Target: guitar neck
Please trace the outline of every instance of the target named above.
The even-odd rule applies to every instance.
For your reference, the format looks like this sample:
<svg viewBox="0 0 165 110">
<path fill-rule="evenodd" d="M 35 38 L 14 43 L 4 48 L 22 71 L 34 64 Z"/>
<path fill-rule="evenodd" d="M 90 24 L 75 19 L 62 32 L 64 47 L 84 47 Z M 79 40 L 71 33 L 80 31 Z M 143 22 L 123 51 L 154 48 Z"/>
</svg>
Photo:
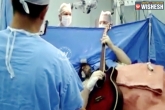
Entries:
<svg viewBox="0 0 165 110">
<path fill-rule="evenodd" d="M 101 57 L 100 66 L 100 70 L 104 72 L 105 70 L 105 44 L 102 45 Z M 109 23 L 105 29 L 104 30 L 102 38 L 103 37 L 106 35 L 107 35 L 107 31 L 109 30 L 110 26 L 110 25 Z"/>
<path fill-rule="evenodd" d="M 101 71 L 105 71 L 105 44 L 103 44 L 102 47 L 101 57 L 100 68 Z"/>
</svg>

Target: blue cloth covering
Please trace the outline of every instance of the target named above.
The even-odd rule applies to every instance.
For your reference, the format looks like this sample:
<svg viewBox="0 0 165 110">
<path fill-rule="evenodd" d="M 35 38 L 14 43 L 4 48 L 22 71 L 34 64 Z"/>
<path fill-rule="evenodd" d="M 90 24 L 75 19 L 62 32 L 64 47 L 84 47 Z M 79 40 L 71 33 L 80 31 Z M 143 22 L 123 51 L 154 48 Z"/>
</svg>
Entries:
<svg viewBox="0 0 165 110">
<path fill-rule="evenodd" d="M 0 110 L 77 110 L 83 106 L 83 103 L 80 92 L 83 89 L 81 81 L 72 65 L 67 58 L 63 55 L 61 51 L 50 44 L 43 39 L 39 36 L 35 34 L 31 34 L 22 30 L 15 30 L 11 28 L 7 28 L 6 30 L 0 31 Z M 9 44 L 7 42 L 10 40 Z"/>
</svg>

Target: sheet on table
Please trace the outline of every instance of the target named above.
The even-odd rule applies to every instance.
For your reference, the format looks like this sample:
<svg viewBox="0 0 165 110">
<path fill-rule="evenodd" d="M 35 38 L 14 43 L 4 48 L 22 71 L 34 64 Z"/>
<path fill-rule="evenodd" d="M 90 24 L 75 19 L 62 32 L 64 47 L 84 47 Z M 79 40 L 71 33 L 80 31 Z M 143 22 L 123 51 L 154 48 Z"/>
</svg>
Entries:
<svg viewBox="0 0 165 110">
<path fill-rule="evenodd" d="M 154 92 L 147 90 L 136 88 L 131 88 L 124 86 L 119 86 L 119 87 L 123 93 L 124 101 L 124 109 L 122 110 L 165 110 L 165 74 L 163 77 L 163 90 L 162 95 L 159 94 L 155 94 Z"/>
</svg>

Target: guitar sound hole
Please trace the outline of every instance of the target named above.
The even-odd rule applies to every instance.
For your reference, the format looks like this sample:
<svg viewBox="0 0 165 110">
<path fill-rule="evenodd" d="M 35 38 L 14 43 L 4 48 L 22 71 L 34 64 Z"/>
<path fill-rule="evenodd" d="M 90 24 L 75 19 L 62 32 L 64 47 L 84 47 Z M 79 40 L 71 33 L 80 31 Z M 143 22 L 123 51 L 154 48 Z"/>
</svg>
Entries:
<svg viewBox="0 0 165 110">
<path fill-rule="evenodd" d="M 104 99 L 104 97 L 102 96 L 98 96 L 100 97 L 95 98 L 95 102 L 97 103 Z"/>
<path fill-rule="evenodd" d="M 97 89 L 98 88 L 101 88 L 103 86 L 105 79 L 104 77 L 103 80 L 98 80 L 96 84 Z"/>
</svg>

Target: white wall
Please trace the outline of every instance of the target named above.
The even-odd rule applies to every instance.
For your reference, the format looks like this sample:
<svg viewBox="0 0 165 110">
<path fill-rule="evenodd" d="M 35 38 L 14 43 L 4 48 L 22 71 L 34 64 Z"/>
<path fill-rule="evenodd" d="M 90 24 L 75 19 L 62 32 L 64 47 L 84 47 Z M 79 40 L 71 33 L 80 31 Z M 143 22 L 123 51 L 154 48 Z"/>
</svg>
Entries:
<svg viewBox="0 0 165 110">
<path fill-rule="evenodd" d="M 72 26 L 81 27 L 90 27 L 95 25 L 95 19 L 99 17 L 101 10 L 107 11 L 107 10 L 111 11 L 111 0 L 99 0 L 99 3 L 97 9 L 92 10 L 90 14 L 84 14 L 82 10 L 73 10 L 72 16 L 73 14 Z M 52 26 L 58 26 L 59 24 L 58 13 L 59 15 L 58 10 L 60 6 L 63 2 L 70 3 L 72 3 L 80 0 L 51 0 L 50 3 L 49 9 L 47 14 L 46 19 L 49 20 L 49 25 Z"/>
<path fill-rule="evenodd" d="M 99 1 L 97 9 L 93 9 L 90 14 L 85 14 L 81 11 L 83 10 L 73 10 L 73 15 L 72 26 L 81 27 L 91 27 L 95 26 L 95 21 L 99 16 L 101 11 L 107 11 L 107 10 L 111 11 L 112 3 L 113 0 L 99 0 Z M 58 13 L 59 15 L 58 10 L 60 6 L 63 2 L 70 3 L 72 3 L 80 0 L 51 0 L 51 1 L 48 12 L 46 18 L 47 19 L 49 20 L 49 25 L 52 26 L 58 26 L 59 24 Z M 132 7 L 124 7 L 124 15 L 127 23 L 130 22 L 136 21 L 135 13 L 134 9 L 135 10 L 134 6 L 130 6 Z M 159 19 L 163 22 L 165 23 L 165 10 L 152 10 L 152 13 Z M 120 22 L 119 18 L 119 14 L 117 13 L 115 13 L 113 17 L 114 24 L 115 26 L 115 22 Z M 140 19 L 144 19 L 143 11 L 140 11 Z M 118 17 L 118 19 L 117 20 L 114 18 Z M 160 1 L 158 0 L 153 0 L 156 1 Z M 146 10 L 145 13 L 147 14 Z M 89 0 L 85 0 L 87 1 Z"/>
<path fill-rule="evenodd" d="M 124 10 L 124 14 L 127 22 L 132 22 L 136 20 L 135 14 L 134 9 L 135 11 L 135 7 L 133 6 L 129 6 L 131 7 L 125 7 Z M 151 13 L 164 23 L 165 23 L 165 10 L 151 10 Z M 140 11 L 140 17 L 139 15 L 140 20 L 144 19 L 145 17 L 144 18 L 144 13 L 145 13 L 146 16 L 149 14 L 147 10 L 146 9 L 143 14 L 143 12 L 141 9 Z M 160 1 L 158 0 L 150 0 L 153 1 Z M 161 0 L 164 1 L 165 3 L 165 0 Z"/>
<path fill-rule="evenodd" d="M 134 6 L 130 6 L 128 7 L 124 7 L 124 15 L 126 19 L 127 22 L 131 22 L 136 21 L 135 8 Z M 163 10 L 151 10 L 151 13 L 154 15 L 160 20 L 164 23 L 165 23 L 165 9 Z M 145 13 L 147 16 L 148 14 L 148 10 L 145 10 L 143 14 L 143 11 L 142 10 L 138 11 L 141 13 L 139 14 L 140 16 L 139 15 L 140 20 L 145 19 L 144 14 Z M 146 0 L 147 1 L 164 1 L 165 3 L 165 0 Z M 136 0 L 139 1 L 143 1 L 141 0 Z M 144 1 L 146 1 L 144 0 L 142 0 Z"/>
</svg>

